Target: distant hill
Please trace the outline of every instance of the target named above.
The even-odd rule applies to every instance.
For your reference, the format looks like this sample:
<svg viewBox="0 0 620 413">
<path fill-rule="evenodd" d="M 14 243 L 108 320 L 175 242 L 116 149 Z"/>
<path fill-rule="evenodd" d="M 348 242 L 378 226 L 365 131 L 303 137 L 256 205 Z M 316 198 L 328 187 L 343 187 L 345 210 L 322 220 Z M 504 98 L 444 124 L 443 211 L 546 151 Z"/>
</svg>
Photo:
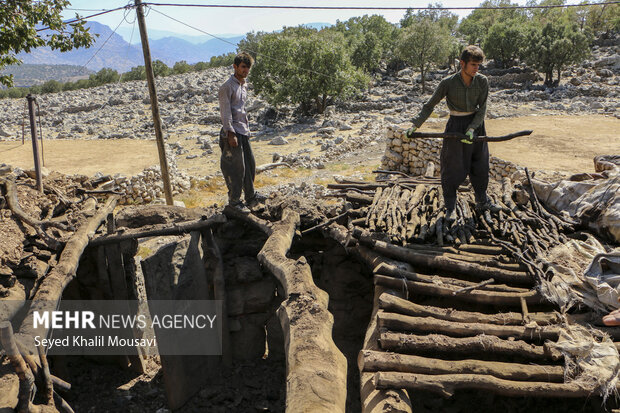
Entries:
<svg viewBox="0 0 620 413">
<path fill-rule="evenodd" d="M 42 65 L 71 65 L 80 67 L 86 65 L 87 69 L 97 71 L 103 68 L 112 68 L 120 72 L 125 72 L 136 66 L 144 64 L 142 50 L 139 43 L 131 45 L 118 33 L 114 33 L 110 27 L 90 20 L 86 25 L 92 33 L 99 34 L 91 48 L 82 48 L 63 53 L 57 51 L 53 51 L 48 47 L 35 49 L 29 53 L 20 53 L 18 56 L 24 63 L 38 67 Z M 246 35 L 240 35 L 217 38 L 212 38 L 208 36 L 189 36 L 179 35 L 157 38 L 164 34 L 175 34 L 171 32 L 151 30 L 155 35 L 149 41 L 153 61 L 158 59 L 170 66 L 179 61 L 184 60 L 191 64 L 201 61 L 207 61 L 212 57 L 236 51 L 236 46 Z M 41 83 L 50 79 L 41 71 L 41 77 L 33 76 L 27 77 L 28 81 Z M 331 25 L 327 23 L 310 23 L 305 26 L 319 29 Z M 135 30 L 133 41 L 139 41 L 139 32 Z M 52 72 L 56 77 L 61 69 L 55 68 Z M 92 72 L 84 70 L 83 76 Z M 19 73 L 22 69 L 15 69 Z M 61 79 L 53 77 L 56 81 Z"/>
<path fill-rule="evenodd" d="M 74 81 L 83 78 L 87 78 L 93 71 L 87 69 L 83 69 L 81 66 L 69 65 L 32 64 L 22 64 L 8 67 L 0 71 L 1 74 L 13 74 L 14 78 L 14 85 L 18 87 L 28 87 L 43 83 L 49 80 L 56 80 L 61 82 Z"/>
<path fill-rule="evenodd" d="M 131 45 L 107 26 L 90 20 L 86 25 L 92 33 L 100 34 L 91 48 L 80 48 L 64 53 L 53 51 L 48 47 L 38 48 L 29 53 L 19 53 L 18 58 L 29 64 L 68 65 L 84 66 L 88 61 L 87 68 L 96 71 L 108 66 L 122 73 L 136 66 L 144 64 L 142 50 L 140 45 Z M 149 41 L 152 58 L 161 60 L 170 65 L 181 60 L 185 60 L 189 63 L 194 63 L 200 61 L 207 61 L 213 56 L 236 51 L 236 44 L 245 36 L 237 36 L 225 39 L 232 44 L 215 39 L 197 44 L 193 44 L 185 40 L 171 37 Z"/>
<path fill-rule="evenodd" d="M 236 51 L 236 44 L 246 36 L 237 36 L 230 38 L 225 38 L 226 42 L 218 39 L 212 39 L 202 43 L 196 44 L 174 37 L 168 37 L 156 40 L 149 41 L 151 52 L 153 59 L 159 59 L 170 66 L 179 61 L 184 60 L 190 63 L 195 63 L 199 61 L 208 61 L 211 57 Z"/>
</svg>

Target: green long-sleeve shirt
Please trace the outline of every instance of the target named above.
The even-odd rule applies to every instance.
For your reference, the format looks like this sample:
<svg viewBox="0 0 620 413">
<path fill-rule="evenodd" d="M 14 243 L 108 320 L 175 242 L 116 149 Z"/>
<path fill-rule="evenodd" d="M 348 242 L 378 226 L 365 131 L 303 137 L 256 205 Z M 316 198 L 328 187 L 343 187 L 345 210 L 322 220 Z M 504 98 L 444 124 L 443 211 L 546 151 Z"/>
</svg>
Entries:
<svg viewBox="0 0 620 413">
<path fill-rule="evenodd" d="M 484 75 L 477 73 L 472 80 L 471 84 L 468 88 L 464 83 L 460 71 L 455 74 L 442 79 L 431 98 L 424 104 L 422 109 L 416 117 L 411 120 L 416 127 L 420 127 L 428 118 L 431 114 L 435 106 L 445 97 L 448 108 L 452 111 L 465 112 L 475 112 L 475 116 L 467 129 L 476 129 L 483 123 L 486 113 L 486 108 L 489 88 L 487 79 Z"/>
</svg>

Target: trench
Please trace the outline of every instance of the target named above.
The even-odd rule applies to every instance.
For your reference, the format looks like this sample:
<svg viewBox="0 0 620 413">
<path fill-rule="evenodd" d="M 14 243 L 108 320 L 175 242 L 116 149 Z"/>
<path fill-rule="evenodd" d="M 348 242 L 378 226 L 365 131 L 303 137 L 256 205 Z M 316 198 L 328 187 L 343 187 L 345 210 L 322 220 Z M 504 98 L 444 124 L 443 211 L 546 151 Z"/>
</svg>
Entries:
<svg viewBox="0 0 620 413">
<path fill-rule="evenodd" d="M 267 237 L 252 226 L 232 220 L 213 228 L 214 238 L 222 258 L 228 300 L 231 306 L 244 307 L 233 309 L 234 314 L 229 316 L 231 365 L 219 367 L 217 372 L 198 379 L 204 381 L 178 411 L 261 411 L 284 412 L 286 400 L 286 369 L 285 340 L 276 312 L 282 300 L 282 288 L 274 277 L 258 264 L 256 257 Z M 332 336 L 336 345 L 346 358 L 347 369 L 346 412 L 360 412 L 358 357 L 372 309 L 372 274 L 338 243 L 316 232 L 300 237 L 295 237 L 288 255 L 291 259 L 305 257 L 311 269 L 314 283 L 329 295 L 329 310 L 334 320 Z M 180 280 L 183 276 L 182 270 L 194 268 L 192 255 L 205 246 L 193 240 L 197 234 L 181 237 L 159 237 L 138 242 L 126 241 L 110 246 L 88 247 L 81 258 L 76 279 L 69 284 L 63 293 L 62 300 L 81 300 L 136 299 L 156 293 L 165 294 L 165 285 L 148 285 L 149 271 L 174 272 L 175 266 Z M 168 408 L 169 391 L 166 384 L 166 375 L 160 367 L 165 363 L 160 356 L 144 357 L 143 366 L 136 366 L 130 356 L 50 356 L 51 372 L 72 384 L 72 391 L 64 397 L 78 411 L 155 411 Z M 199 364 L 203 362 L 200 356 L 186 356 L 185 362 Z M 137 252 L 153 249 L 147 258 L 136 257 Z M 103 286 L 101 281 L 107 277 L 111 284 Z M 125 285 L 125 291 L 117 291 L 119 283 Z M 120 258 L 117 262 L 109 257 L 115 253 Z M 244 301 L 240 296 L 248 296 L 252 303 Z M 208 261 L 207 254 L 202 250 L 203 260 Z M 197 282 L 186 279 L 196 288 Z M 102 255 L 107 256 L 102 265 Z"/>
</svg>

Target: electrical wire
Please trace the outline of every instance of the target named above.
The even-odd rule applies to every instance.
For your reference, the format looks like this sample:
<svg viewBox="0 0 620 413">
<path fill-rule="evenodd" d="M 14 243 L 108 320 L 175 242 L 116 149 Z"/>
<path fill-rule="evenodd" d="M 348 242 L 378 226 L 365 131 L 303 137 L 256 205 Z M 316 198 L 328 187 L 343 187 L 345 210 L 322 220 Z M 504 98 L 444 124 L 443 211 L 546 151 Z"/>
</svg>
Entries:
<svg viewBox="0 0 620 413">
<path fill-rule="evenodd" d="M 385 11 L 393 10 L 403 11 L 410 10 L 494 10 L 511 9 L 545 9 L 571 7 L 578 7 L 604 5 L 620 4 L 620 1 L 609 1 L 607 2 L 560 5 L 544 5 L 522 6 L 518 5 L 512 6 L 483 6 L 461 7 L 392 7 L 336 6 L 302 6 L 280 5 L 235 5 L 213 4 L 184 4 L 162 3 L 155 3 L 147 2 L 142 4 L 152 6 L 183 7 L 218 8 L 235 8 L 258 9 L 287 9 L 310 10 L 387 10 Z"/>
<path fill-rule="evenodd" d="M 100 52 L 110 39 L 116 32 L 120 26 L 125 20 L 126 22 L 126 16 L 124 13 L 123 17 L 112 33 L 110 34 L 99 48 L 90 58 L 82 67 L 81 70 L 85 69 L 88 64 L 93 60 L 96 55 Z"/>
<path fill-rule="evenodd" d="M 97 16 L 103 15 L 120 10 L 130 8 L 135 6 L 122 6 L 114 9 L 105 10 L 99 13 L 94 14 L 82 17 L 78 16 L 77 18 L 70 20 L 65 21 L 62 23 L 66 24 L 69 24 L 80 21 L 84 21 Z M 48 30 L 51 28 L 49 27 L 43 27 L 45 28 L 36 29 L 37 32 Z"/>
</svg>

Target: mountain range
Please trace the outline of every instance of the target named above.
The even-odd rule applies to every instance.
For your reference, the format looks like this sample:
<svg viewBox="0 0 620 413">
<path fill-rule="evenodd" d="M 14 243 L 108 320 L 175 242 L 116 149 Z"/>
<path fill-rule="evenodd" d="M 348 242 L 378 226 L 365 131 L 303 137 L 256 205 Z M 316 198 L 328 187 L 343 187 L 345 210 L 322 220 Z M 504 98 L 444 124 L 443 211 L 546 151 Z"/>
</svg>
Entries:
<svg viewBox="0 0 620 413">
<path fill-rule="evenodd" d="M 91 32 L 99 35 L 91 47 L 75 49 L 68 52 L 53 51 L 48 47 L 37 48 L 28 53 L 21 53 L 17 56 L 26 64 L 69 65 L 84 66 L 88 69 L 97 70 L 104 68 L 112 68 L 120 72 L 125 72 L 136 66 L 144 64 L 142 49 L 139 44 L 131 45 L 120 35 L 107 26 L 90 20 L 86 25 Z M 225 42 L 216 38 L 199 43 L 193 43 L 178 37 L 166 37 L 149 41 L 152 59 L 162 61 L 170 66 L 179 61 L 184 60 L 191 64 L 200 61 L 208 61 L 211 57 L 236 51 L 236 44 L 246 36 L 240 35 L 234 37 L 222 38 Z"/>
</svg>

